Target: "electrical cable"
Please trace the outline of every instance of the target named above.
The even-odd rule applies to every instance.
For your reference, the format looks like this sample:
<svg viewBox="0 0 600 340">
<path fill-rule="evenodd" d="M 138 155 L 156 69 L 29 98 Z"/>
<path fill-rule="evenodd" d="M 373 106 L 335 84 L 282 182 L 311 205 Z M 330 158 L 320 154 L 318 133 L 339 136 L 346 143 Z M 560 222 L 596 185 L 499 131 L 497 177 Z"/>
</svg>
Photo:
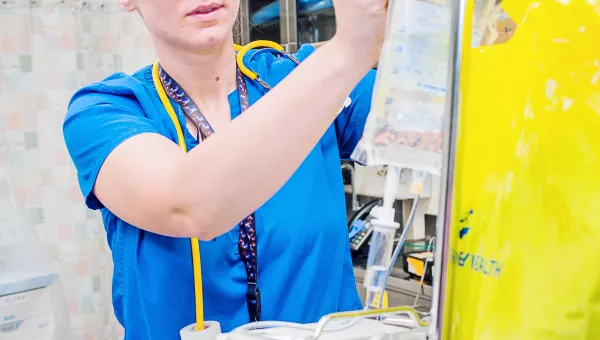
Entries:
<svg viewBox="0 0 600 340">
<path fill-rule="evenodd" d="M 418 300 L 423 289 L 423 284 L 425 276 L 425 274 L 427 270 L 427 266 L 430 261 L 428 256 L 425 261 L 423 272 L 421 276 L 415 299 L 413 303 L 413 308 L 416 308 Z M 436 237 L 435 236 L 430 239 L 430 240 L 428 244 L 426 252 L 428 252 L 432 251 L 434 242 L 435 242 Z"/>
<path fill-rule="evenodd" d="M 246 336 L 250 335 L 263 339 L 266 337 L 261 337 L 260 334 L 252 333 L 250 332 L 258 329 L 279 328 L 288 328 L 309 331 L 313 333 L 317 332 L 319 326 L 311 326 L 297 323 L 276 321 L 259 321 L 261 322 L 250 323 L 239 327 L 230 332 L 234 336 L 239 334 L 245 336 L 239 340 L 249 340 Z M 343 331 L 355 325 L 364 318 L 357 316 L 345 322 L 341 322 L 335 325 L 337 327 L 322 328 L 320 332 L 326 333 Z M 308 339 L 314 339 L 315 335 L 305 338 Z"/>
<path fill-rule="evenodd" d="M 243 325 L 233 330 L 230 334 L 233 340 L 269 339 L 310 340 L 316 340 L 321 337 L 324 333 L 337 332 L 347 329 L 357 323 L 357 320 L 361 320 L 366 317 L 394 315 L 402 313 L 407 314 L 418 325 L 422 327 L 428 326 L 428 322 L 423 321 L 412 307 L 404 306 L 399 307 L 394 307 L 375 310 L 371 310 L 340 312 L 334 313 L 323 316 L 316 325 L 311 326 L 289 322 L 263 321 Z M 277 327 L 285 327 L 295 329 L 311 331 L 312 335 L 308 336 L 283 337 L 283 336 L 256 333 L 257 330 Z M 327 328 L 331 321 L 350 318 L 350 322 L 344 323 L 340 326 Z"/>
</svg>

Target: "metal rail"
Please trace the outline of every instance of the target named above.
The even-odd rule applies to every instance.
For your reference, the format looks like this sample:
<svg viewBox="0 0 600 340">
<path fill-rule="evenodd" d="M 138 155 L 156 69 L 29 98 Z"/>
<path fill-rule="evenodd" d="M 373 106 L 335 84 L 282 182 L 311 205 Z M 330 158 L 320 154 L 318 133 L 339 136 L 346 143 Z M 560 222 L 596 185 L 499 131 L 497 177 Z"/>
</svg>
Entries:
<svg viewBox="0 0 600 340">
<path fill-rule="evenodd" d="M 449 246 L 453 189 L 457 135 L 460 104 L 460 76 L 464 30 L 464 24 L 466 0 L 452 0 L 452 17 L 450 45 L 446 111 L 443 131 L 444 139 L 444 153 L 440 205 L 436 229 L 437 242 L 435 257 L 436 270 L 434 280 L 429 339 L 440 339 L 442 334 L 446 293 Z"/>
</svg>

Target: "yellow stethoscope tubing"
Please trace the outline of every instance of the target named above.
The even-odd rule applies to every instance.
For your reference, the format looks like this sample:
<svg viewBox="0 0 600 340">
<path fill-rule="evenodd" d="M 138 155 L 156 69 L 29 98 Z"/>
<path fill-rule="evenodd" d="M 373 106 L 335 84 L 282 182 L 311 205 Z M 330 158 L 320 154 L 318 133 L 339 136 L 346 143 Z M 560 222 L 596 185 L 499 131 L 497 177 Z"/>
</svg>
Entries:
<svg viewBox="0 0 600 340">
<path fill-rule="evenodd" d="M 296 64 L 299 64 L 299 61 L 294 57 L 285 51 L 284 47 L 274 42 L 265 40 L 257 40 L 250 43 L 244 46 L 234 45 L 234 47 L 238 53 L 236 59 L 237 64 L 241 72 L 247 77 L 253 81 L 257 82 L 261 85 L 268 90 L 272 89 L 270 85 L 260 78 L 259 74 L 246 67 L 244 63 L 244 57 L 250 50 L 258 48 L 269 48 L 275 50 L 288 58 Z"/>
<path fill-rule="evenodd" d="M 244 46 L 240 46 L 238 52 L 236 61 L 241 72 L 245 75 L 250 79 L 254 81 L 259 77 L 259 75 L 245 66 L 243 59 L 247 52 L 253 49 L 260 47 L 272 48 L 280 52 L 284 52 L 284 48 L 280 45 L 274 42 L 270 41 L 263 40 L 259 40 L 250 43 Z"/>
<path fill-rule="evenodd" d="M 195 297 L 196 321 L 196 331 L 201 331 L 205 329 L 202 277 L 201 261 L 199 243 L 198 238 L 191 238 L 191 242 L 193 273 Z M 159 76 L 159 64 L 157 60 L 153 65 L 152 72 L 152 79 L 161 102 L 168 114 L 175 128 L 177 137 L 177 143 L 182 151 L 187 152 L 187 148 L 182 128 L 174 109 L 169 100 Z M 258 81 L 261 85 L 269 89 L 269 85 L 260 79 L 258 74 L 245 66 L 243 58 L 248 51 L 257 48 L 271 48 L 279 52 L 287 54 L 282 46 L 272 41 L 260 40 L 249 43 L 243 47 L 234 43 L 234 49 L 237 53 L 236 62 L 240 70 L 245 76 L 254 81 Z M 289 55 L 288 56 L 291 60 L 298 64 L 296 59 Z"/>
<path fill-rule="evenodd" d="M 205 329 L 204 322 L 204 312 L 203 297 L 202 276 L 201 261 L 199 245 L 199 240 L 196 238 L 191 238 L 192 261 L 195 297 L 196 321 L 196 331 L 201 331 Z M 187 148 L 182 128 L 174 109 L 170 102 L 168 97 L 163 87 L 159 77 L 159 70 L 158 61 L 156 61 L 153 66 L 152 73 L 152 78 L 161 102 L 168 114 L 176 130 L 178 145 L 182 151 L 187 152 Z"/>
</svg>

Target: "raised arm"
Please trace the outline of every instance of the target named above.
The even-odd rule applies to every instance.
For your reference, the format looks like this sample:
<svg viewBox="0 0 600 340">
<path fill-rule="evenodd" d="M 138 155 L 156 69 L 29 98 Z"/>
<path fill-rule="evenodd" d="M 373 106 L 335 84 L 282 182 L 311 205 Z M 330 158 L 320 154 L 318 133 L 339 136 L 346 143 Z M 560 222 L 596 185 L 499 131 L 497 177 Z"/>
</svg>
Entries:
<svg viewBox="0 0 600 340">
<path fill-rule="evenodd" d="M 295 70 L 242 115 L 188 153 L 184 153 L 171 141 L 155 133 L 138 133 L 119 144 L 106 158 L 99 171 L 93 190 L 99 201 L 121 219 L 140 228 L 161 234 L 178 237 L 197 237 L 201 239 L 210 239 L 225 232 L 265 202 L 282 186 L 298 167 L 334 120 L 341 104 L 359 81 L 376 61 L 381 45 L 385 15 L 385 1 L 340 0 L 335 3 L 338 14 L 338 35 L 308 58 Z M 349 22 L 365 21 L 364 27 L 349 29 Z"/>
</svg>

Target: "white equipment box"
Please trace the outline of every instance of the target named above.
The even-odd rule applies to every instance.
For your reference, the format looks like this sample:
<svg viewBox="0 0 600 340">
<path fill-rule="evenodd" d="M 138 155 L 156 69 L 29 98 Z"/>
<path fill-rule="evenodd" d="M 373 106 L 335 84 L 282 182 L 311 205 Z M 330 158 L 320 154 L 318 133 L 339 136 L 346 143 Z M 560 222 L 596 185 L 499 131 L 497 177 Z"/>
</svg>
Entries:
<svg viewBox="0 0 600 340">
<path fill-rule="evenodd" d="M 38 273 L 8 272 L 0 274 L 0 339 L 5 340 L 66 340 L 71 339 L 70 326 L 64 311 L 61 290 L 57 274 Z"/>
</svg>

